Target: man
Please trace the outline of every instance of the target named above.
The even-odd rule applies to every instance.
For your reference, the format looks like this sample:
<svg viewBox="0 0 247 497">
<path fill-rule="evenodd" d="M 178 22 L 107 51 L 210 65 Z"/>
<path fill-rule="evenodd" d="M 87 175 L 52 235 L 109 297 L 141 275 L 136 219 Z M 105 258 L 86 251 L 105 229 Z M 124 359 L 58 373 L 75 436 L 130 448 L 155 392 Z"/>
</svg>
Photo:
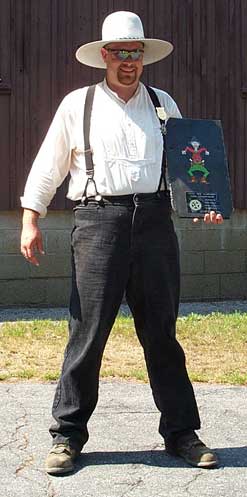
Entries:
<svg viewBox="0 0 247 497">
<path fill-rule="evenodd" d="M 166 57 L 172 51 L 172 45 L 166 41 L 145 39 L 140 18 L 131 12 L 117 12 L 108 16 L 104 22 L 101 41 L 89 43 L 79 48 L 76 55 L 79 61 L 87 65 L 106 68 L 106 79 L 96 86 L 90 122 L 82 124 L 87 87 L 68 94 L 61 104 L 31 170 L 22 200 L 24 209 L 21 251 L 30 262 L 37 265 L 36 250 L 43 254 L 41 234 L 38 225 L 38 218 L 43 216 L 57 188 L 70 171 L 71 176 L 68 197 L 75 201 L 75 226 L 72 233 L 72 291 L 70 303 L 69 340 L 65 353 L 61 377 L 56 390 L 52 411 L 55 422 L 50 429 L 53 440 L 53 446 L 46 460 L 47 473 L 58 474 L 73 471 L 75 459 L 88 439 L 87 423 L 97 403 L 100 364 L 105 345 L 125 292 L 127 301 L 133 314 L 137 334 L 143 347 L 154 400 L 161 413 L 159 430 L 169 454 L 181 456 L 192 465 L 209 468 L 217 464 L 216 455 L 200 441 L 194 430 L 200 429 L 200 421 L 192 387 L 186 371 L 184 354 L 174 335 L 179 301 L 179 264 L 177 239 L 173 228 L 169 195 L 162 169 L 163 139 L 158 118 L 146 87 L 140 82 L 143 66 Z M 165 91 L 154 89 L 167 117 L 181 117 L 177 105 Z M 205 222 L 222 223 L 222 216 L 213 212 L 205 214 Z M 89 146 L 83 135 L 89 134 Z"/>
</svg>

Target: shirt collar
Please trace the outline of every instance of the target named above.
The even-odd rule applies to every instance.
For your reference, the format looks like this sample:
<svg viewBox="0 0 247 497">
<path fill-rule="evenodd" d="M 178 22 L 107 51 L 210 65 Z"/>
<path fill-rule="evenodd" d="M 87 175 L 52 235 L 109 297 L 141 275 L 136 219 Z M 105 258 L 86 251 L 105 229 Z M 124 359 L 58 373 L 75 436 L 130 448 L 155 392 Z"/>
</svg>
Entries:
<svg viewBox="0 0 247 497">
<path fill-rule="evenodd" d="M 124 103 L 126 106 L 126 102 L 122 99 L 119 97 L 117 93 L 110 89 L 107 83 L 106 78 L 104 78 L 103 83 L 103 88 L 106 93 L 122 103 Z M 134 94 L 131 98 L 127 103 L 128 103 L 133 99 L 139 94 L 141 90 L 141 85 L 143 85 L 139 82 L 138 86 Z"/>
</svg>

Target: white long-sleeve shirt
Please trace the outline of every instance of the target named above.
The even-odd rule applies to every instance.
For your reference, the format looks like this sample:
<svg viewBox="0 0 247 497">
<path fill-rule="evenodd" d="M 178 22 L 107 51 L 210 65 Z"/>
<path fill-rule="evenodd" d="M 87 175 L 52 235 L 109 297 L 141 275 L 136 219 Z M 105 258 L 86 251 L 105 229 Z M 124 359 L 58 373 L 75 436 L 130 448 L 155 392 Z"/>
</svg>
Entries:
<svg viewBox="0 0 247 497">
<path fill-rule="evenodd" d="M 144 85 L 140 83 L 134 95 L 127 103 L 118 97 L 116 93 L 111 91 L 105 80 L 96 86 L 91 118 L 90 133 L 90 145 L 93 152 L 94 176 L 98 192 L 103 195 L 123 195 L 135 193 L 151 193 L 157 190 L 160 178 L 163 147 L 163 141 L 156 112 Z M 84 107 L 87 87 L 70 92 L 62 101 L 57 111 L 30 171 L 21 201 L 22 207 L 34 210 L 40 213 L 41 218 L 45 216 L 49 205 L 57 189 L 70 172 L 70 179 L 67 197 L 72 200 L 80 200 L 87 180 L 84 149 L 83 123 Z M 167 117 L 182 117 L 175 102 L 166 92 L 154 88 Z"/>
</svg>

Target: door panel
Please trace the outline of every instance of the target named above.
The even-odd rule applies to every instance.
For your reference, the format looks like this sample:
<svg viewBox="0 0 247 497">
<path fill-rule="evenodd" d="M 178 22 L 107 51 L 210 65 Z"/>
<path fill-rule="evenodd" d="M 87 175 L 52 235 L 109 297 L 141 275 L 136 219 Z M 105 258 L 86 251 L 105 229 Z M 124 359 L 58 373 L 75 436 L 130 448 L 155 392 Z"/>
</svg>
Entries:
<svg viewBox="0 0 247 497">
<path fill-rule="evenodd" d="M 11 95 L 10 72 L 10 48 L 11 44 L 10 35 L 10 2 L 7 0 L 2 0 L 0 3 L 0 209 L 9 209 L 10 170 L 9 168 L 10 160 L 10 103 Z"/>
</svg>

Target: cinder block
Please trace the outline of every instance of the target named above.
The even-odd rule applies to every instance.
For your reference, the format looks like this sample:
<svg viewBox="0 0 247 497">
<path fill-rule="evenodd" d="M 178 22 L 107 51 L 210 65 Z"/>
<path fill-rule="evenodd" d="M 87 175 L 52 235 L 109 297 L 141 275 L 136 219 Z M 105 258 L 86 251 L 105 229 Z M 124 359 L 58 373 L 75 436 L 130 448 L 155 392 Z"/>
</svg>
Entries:
<svg viewBox="0 0 247 497">
<path fill-rule="evenodd" d="M 16 210 L 14 211 L 0 211 L 0 229 L 15 229 L 20 230 L 21 228 L 21 219 L 22 215 L 21 210 Z"/>
<path fill-rule="evenodd" d="M 187 230 L 198 229 L 200 225 L 199 223 L 195 225 L 192 220 L 193 219 L 183 218 L 179 218 L 177 214 L 173 212 L 172 217 L 176 231 L 181 230 Z"/>
<path fill-rule="evenodd" d="M 71 230 L 73 226 L 73 211 L 68 210 L 68 211 L 63 210 L 61 211 L 49 211 L 49 209 L 46 217 L 39 220 L 39 225 L 41 230 L 55 229 L 56 231 L 59 227 L 59 229 L 64 230 L 64 229 Z"/>
<path fill-rule="evenodd" d="M 52 278 L 47 280 L 47 289 L 46 300 L 48 306 L 56 306 L 60 307 L 65 306 L 69 306 L 69 302 L 71 290 L 71 278 L 62 278 L 54 279 Z"/>
<path fill-rule="evenodd" d="M 187 252 L 181 252 L 180 257 L 181 269 L 181 273 L 184 274 L 202 274 L 204 271 L 204 253 L 202 252 L 189 252 L 185 251 Z"/>
<path fill-rule="evenodd" d="M 15 255 L 0 255 L 0 279 L 8 279 L 13 280 L 29 278 L 30 276 L 30 265 L 20 254 L 19 256 Z"/>
<path fill-rule="evenodd" d="M 222 250 L 246 250 L 247 248 L 247 229 L 237 228 L 233 227 L 230 229 L 225 229 L 221 234 L 221 246 Z"/>
<path fill-rule="evenodd" d="M 46 245 L 46 253 L 49 254 L 67 254 L 69 258 L 70 256 L 71 231 L 65 230 L 50 230 L 45 233 Z"/>
<path fill-rule="evenodd" d="M 219 229 L 212 229 L 208 230 L 181 231 L 181 250 L 186 251 L 192 251 L 219 250 L 221 247 L 221 233 Z"/>
<path fill-rule="evenodd" d="M 242 230 L 247 230 L 247 213 L 246 209 L 240 209 L 242 210 L 236 209 L 235 209 L 228 223 L 231 226 L 229 227 L 244 229 Z"/>
<path fill-rule="evenodd" d="M 0 305 L 4 306 L 21 305 L 28 305 L 26 306 L 35 305 L 42 305 L 46 304 L 46 280 L 37 280 L 28 279 L 24 280 L 13 280 L 1 281 L 0 288 Z"/>
<path fill-rule="evenodd" d="M 3 229 L 2 231 L 0 228 L 0 254 L 20 254 L 20 238 L 21 232 L 18 230 L 10 229 L 12 230 Z"/>
<path fill-rule="evenodd" d="M 229 273 L 227 274 L 236 273 L 240 273 L 245 271 L 245 252 L 238 250 L 240 251 L 212 251 L 205 253 L 205 271 L 207 274 L 214 273 Z"/>
<path fill-rule="evenodd" d="M 61 277 L 59 278 L 69 277 L 71 273 L 71 263 L 70 258 L 67 253 L 63 256 L 59 255 L 50 255 L 38 256 L 40 263 L 38 267 L 30 265 L 30 273 L 32 278 L 46 278 Z"/>
<path fill-rule="evenodd" d="M 203 300 L 212 300 L 220 298 L 220 282 L 219 275 L 195 275 L 193 276 L 189 275 L 185 275 L 181 277 L 181 300 L 192 300 L 196 301 Z"/>
<path fill-rule="evenodd" d="M 246 272 L 242 274 L 225 274 L 220 276 L 220 298 L 225 299 L 247 299 L 247 272 Z M 247 308 L 246 311 L 247 313 Z"/>
<path fill-rule="evenodd" d="M 19 253 L 21 221 L 21 211 L 0 212 L 0 305 L 67 305 L 70 292 L 70 233 L 73 226 L 73 211 L 50 211 L 47 217 L 39 222 L 44 238 L 46 255 L 40 258 L 40 267 L 36 268 L 27 263 Z M 182 300 L 211 300 L 220 298 L 231 299 L 240 299 L 247 298 L 247 211 L 234 211 L 230 220 L 226 220 L 221 226 L 205 225 L 202 220 L 197 224 L 193 223 L 191 219 L 180 219 L 174 214 L 173 218 L 181 250 L 182 288 Z"/>
</svg>

